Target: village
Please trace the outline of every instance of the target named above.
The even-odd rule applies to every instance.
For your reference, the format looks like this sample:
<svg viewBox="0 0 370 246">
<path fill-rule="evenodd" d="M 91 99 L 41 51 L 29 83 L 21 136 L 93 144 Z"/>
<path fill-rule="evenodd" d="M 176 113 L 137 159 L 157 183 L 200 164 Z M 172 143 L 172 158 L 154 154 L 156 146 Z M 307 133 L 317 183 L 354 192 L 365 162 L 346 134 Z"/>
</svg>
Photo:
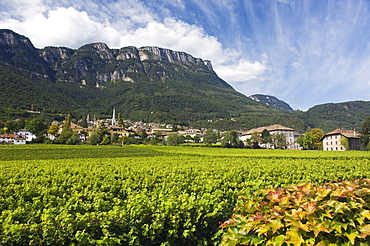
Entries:
<svg viewBox="0 0 370 246">
<path fill-rule="evenodd" d="M 305 149 L 310 149 L 330 151 L 361 150 L 360 139 L 359 133 L 355 130 L 349 130 L 337 129 L 325 134 L 319 129 L 313 129 L 317 134 L 310 132 L 303 134 L 295 131 L 294 129 L 277 124 L 268 126 L 263 126 L 246 131 L 236 131 L 222 132 L 215 129 L 209 130 L 205 128 L 197 129 L 189 128 L 178 125 L 158 123 L 149 123 L 118 119 L 115 116 L 115 110 L 113 110 L 113 117 L 108 119 L 92 119 L 88 116 L 86 120 L 86 128 L 67 120 L 68 129 L 71 133 L 69 137 L 75 136 L 74 144 L 79 143 L 102 144 L 132 144 L 145 143 L 169 145 L 178 145 L 183 143 L 216 144 L 226 147 L 254 148 L 300 150 Z M 15 145 L 33 143 L 36 138 L 36 134 L 26 129 L 22 129 L 16 132 L 0 134 L 0 144 L 5 145 L 11 144 Z M 55 121 L 51 123 L 48 131 L 43 134 L 46 143 L 64 143 L 58 142 L 66 128 L 65 124 L 66 120 L 62 123 Z M 92 141 L 93 135 L 100 129 L 103 139 Z M 306 143 L 312 139 L 312 143 Z"/>
</svg>

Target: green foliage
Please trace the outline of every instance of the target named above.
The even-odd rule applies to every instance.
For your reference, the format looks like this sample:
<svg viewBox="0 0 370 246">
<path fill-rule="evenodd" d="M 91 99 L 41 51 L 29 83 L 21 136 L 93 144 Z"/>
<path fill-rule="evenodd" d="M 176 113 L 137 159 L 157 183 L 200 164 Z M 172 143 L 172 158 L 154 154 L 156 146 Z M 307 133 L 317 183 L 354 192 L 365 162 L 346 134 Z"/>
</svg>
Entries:
<svg viewBox="0 0 370 246">
<path fill-rule="evenodd" d="M 58 139 L 58 143 L 65 144 L 66 144 L 69 139 L 73 136 L 73 131 L 69 128 L 71 127 L 65 126 L 62 131 Z"/>
<path fill-rule="evenodd" d="M 240 197 L 243 201 L 242 205 L 236 208 L 231 218 L 220 226 L 226 230 L 220 245 L 292 245 L 296 246 L 305 245 L 368 245 L 370 241 L 370 207 L 370 179 L 329 183 L 317 186 L 307 183 L 274 189 L 264 189 L 253 192 L 247 192 Z"/>
<path fill-rule="evenodd" d="M 101 144 L 106 145 L 111 144 L 111 136 L 110 135 L 107 135 L 103 136 L 103 138 Z"/>
<path fill-rule="evenodd" d="M 52 124 L 51 126 L 50 124 L 49 130 L 48 128 L 47 133 L 54 135 L 56 135 L 58 132 L 58 125 L 54 124 Z"/>
<path fill-rule="evenodd" d="M 313 128 L 315 129 L 311 129 L 311 134 L 312 138 L 313 146 L 315 150 L 322 150 L 323 148 L 322 142 L 322 138 L 323 138 L 325 134 L 324 131 L 318 128 Z"/>
<path fill-rule="evenodd" d="M 312 149 L 318 150 L 322 150 L 323 148 L 322 143 L 322 139 L 324 135 L 324 131 L 318 128 L 313 128 L 315 129 L 310 129 L 309 131 L 305 132 L 304 136 L 299 136 L 297 140 L 297 143 L 305 149 L 309 149 L 314 150 Z"/>
<path fill-rule="evenodd" d="M 100 139 L 100 136 L 98 132 L 97 131 L 93 131 L 89 136 L 88 141 L 88 143 L 92 145 L 96 145 L 100 143 L 101 143 L 102 139 Z"/>
<path fill-rule="evenodd" d="M 217 133 L 212 130 L 213 129 L 208 129 L 205 133 L 203 138 L 203 142 L 206 144 L 213 144 L 217 142 L 218 138 L 218 137 Z"/>
<path fill-rule="evenodd" d="M 45 131 L 47 127 L 46 126 L 40 119 L 36 118 L 32 119 L 27 121 L 25 126 L 27 130 L 31 131 L 34 134 L 38 136 L 38 135 L 42 135 Z"/>
<path fill-rule="evenodd" d="M 177 133 L 170 133 L 172 134 L 168 134 L 167 138 L 166 143 L 168 146 L 177 146 L 183 143 L 184 143 L 185 139 L 184 136 L 181 135 Z"/>
<path fill-rule="evenodd" d="M 69 137 L 65 143 L 68 145 L 76 145 L 80 143 L 80 141 L 79 137 L 77 133 L 73 132 L 71 136 Z"/>
<path fill-rule="evenodd" d="M 360 139 L 362 147 L 365 150 L 369 150 L 370 148 L 368 148 L 368 147 L 370 143 L 370 117 L 367 117 L 362 124 L 360 133 L 361 135 Z"/>
<path fill-rule="evenodd" d="M 250 140 L 254 147 L 255 148 L 256 146 L 259 147 L 259 145 L 261 142 L 262 141 L 261 134 L 260 132 L 253 132 L 251 135 L 251 136 Z"/>
<path fill-rule="evenodd" d="M 302 138 L 302 136 L 298 139 L 297 140 L 298 144 L 304 148 L 305 149 L 314 149 L 314 140 L 312 136 L 311 132 L 306 132 Z"/>
<path fill-rule="evenodd" d="M 56 115 L 67 112 L 72 114 L 105 116 L 109 114 L 114 105 L 123 118 L 148 122 L 181 122 L 196 128 L 204 127 L 222 130 L 247 129 L 268 125 L 279 124 L 290 127 L 300 132 L 304 132 L 308 126 L 321 128 L 327 131 L 338 128 L 349 129 L 360 128 L 361 123 L 370 113 L 369 102 L 358 101 L 335 104 L 327 104 L 315 106 L 306 112 L 278 110 L 253 101 L 235 90 L 197 59 L 195 64 L 178 64 L 159 60 L 117 59 L 117 55 L 121 52 L 137 53 L 136 47 L 125 47 L 121 49 L 110 49 L 103 44 L 97 44 L 105 50 L 99 50 L 96 43 L 85 45 L 76 50 L 63 48 L 63 59 L 54 54 L 61 52 L 58 47 L 47 47 L 41 50 L 35 49 L 27 39 L 9 30 L 0 30 L 19 40 L 11 45 L 3 44 L 0 48 L 0 97 L 7 100 L 0 100 L 0 119 L 5 120 L 24 117 L 28 118 L 32 116 L 27 110 L 33 109 L 42 113 Z M 109 81 L 109 77 L 115 72 L 119 72 L 119 76 L 132 79 L 134 83 L 122 80 Z M 122 122 L 118 116 L 118 124 L 122 126 Z M 85 81 L 86 85 L 82 85 L 80 81 Z M 8 127 L 8 132 L 13 129 Z"/>
<path fill-rule="evenodd" d="M 199 147 L 178 147 L 143 145 L 118 146 L 64 145 L 25 145 L 23 146 L 0 146 L 0 175 L 0 245 L 120 245 L 219 245 L 222 231 L 218 230 L 219 222 L 225 221 L 232 216 L 232 208 L 237 205 L 237 195 L 246 189 L 253 191 L 268 187 L 284 187 L 293 183 L 309 182 L 314 183 L 322 183 L 337 179 L 348 180 L 370 177 L 368 152 L 355 151 L 343 152 L 260 150 L 232 149 Z"/>
<path fill-rule="evenodd" d="M 360 129 L 361 125 L 365 118 L 370 115 L 370 102 L 366 101 L 349 101 L 351 102 L 337 103 L 331 103 L 319 105 L 315 106 L 311 108 L 306 112 L 294 112 L 297 116 L 303 120 L 309 125 L 314 128 L 318 128 L 322 129 L 326 132 L 332 131 L 334 129 L 346 129 L 350 130 L 355 129 Z"/>
<path fill-rule="evenodd" d="M 63 53 L 67 55 L 62 59 L 52 54 L 58 53 L 57 47 L 50 47 L 40 50 L 34 49 L 30 46 L 13 47 L 9 46 L 0 47 L 4 54 L 0 62 L 10 66 L 0 66 L 0 97 L 9 99 L 0 103 L 0 108 L 7 108 L 8 113 L 13 110 L 20 112 L 36 105 L 38 111 L 57 113 L 86 114 L 106 115 L 110 113 L 113 104 L 123 118 L 151 122 L 182 122 L 186 124 L 195 123 L 200 120 L 217 120 L 221 118 L 229 119 L 244 116 L 242 127 L 236 127 L 225 125 L 227 130 L 244 128 L 248 128 L 251 122 L 258 123 L 255 119 L 256 115 L 262 115 L 274 124 L 278 123 L 291 122 L 288 126 L 300 128 L 305 124 L 298 118 L 292 114 L 271 108 L 261 103 L 254 102 L 244 95 L 234 90 L 231 86 L 221 79 L 201 61 L 197 59 L 195 63 L 179 64 L 162 60 L 115 59 L 120 52 L 129 52 L 133 54 L 138 50 L 133 47 L 125 47 L 120 50 L 110 49 L 103 44 L 97 45 L 104 49 L 103 56 L 96 44 L 88 44 L 76 50 L 64 48 Z M 112 73 L 118 71 L 126 77 L 132 79 L 134 83 L 119 79 L 115 81 L 108 81 L 98 78 L 109 78 Z M 49 75 L 34 79 L 36 70 L 38 74 Z M 17 62 L 7 59 L 14 56 Z M 23 38 L 14 33 L 14 38 Z M 86 85 L 82 85 L 80 81 L 85 81 Z M 101 88 L 95 88 L 98 83 Z"/>
<path fill-rule="evenodd" d="M 266 129 L 264 129 L 261 134 L 261 141 L 263 144 L 267 144 L 272 142 L 272 138 L 270 132 Z"/>
<path fill-rule="evenodd" d="M 239 136 L 238 131 L 234 130 L 233 130 L 222 134 L 221 144 L 222 146 L 227 148 L 232 147 L 238 147 L 241 143 L 240 139 L 239 141 Z"/>
<path fill-rule="evenodd" d="M 113 143 L 114 144 L 119 142 L 119 135 L 116 133 L 114 133 L 111 137 L 111 143 Z"/>
<path fill-rule="evenodd" d="M 349 142 L 348 138 L 344 137 L 343 135 L 340 140 L 342 146 L 347 150 L 349 150 Z"/>
<path fill-rule="evenodd" d="M 285 134 L 281 133 L 275 133 L 271 134 L 271 141 L 274 146 L 274 148 L 281 149 L 285 148 L 287 144 L 287 142 Z"/>
<path fill-rule="evenodd" d="M 104 123 L 101 123 L 98 127 L 93 130 L 89 136 L 88 141 L 91 145 L 96 145 L 102 143 L 102 140 L 103 142 L 105 136 L 108 135 L 108 131 L 104 125 Z M 103 144 L 107 144 L 110 143 L 110 138 L 106 137 L 105 139 L 105 143 Z"/>
</svg>

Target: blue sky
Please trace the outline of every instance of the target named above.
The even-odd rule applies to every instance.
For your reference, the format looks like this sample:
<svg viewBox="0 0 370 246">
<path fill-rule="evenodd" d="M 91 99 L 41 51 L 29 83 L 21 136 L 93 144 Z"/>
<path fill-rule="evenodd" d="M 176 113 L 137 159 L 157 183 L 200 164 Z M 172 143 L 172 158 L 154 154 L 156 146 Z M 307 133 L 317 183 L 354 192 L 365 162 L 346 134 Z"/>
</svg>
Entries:
<svg viewBox="0 0 370 246">
<path fill-rule="evenodd" d="M 331 102 L 341 102 L 353 100 L 363 100 L 370 101 L 370 0 L 174 0 L 82 0 L 78 1 L 66 0 L 1 0 L 0 5 L 0 28 L 8 28 L 28 37 L 38 49 L 47 46 L 62 46 L 77 48 L 87 43 L 103 42 L 113 49 L 128 46 L 157 46 L 185 52 L 205 60 L 211 60 L 216 73 L 237 90 L 247 95 L 258 93 L 272 95 L 287 102 L 295 109 L 306 110 L 315 105 Z"/>
</svg>

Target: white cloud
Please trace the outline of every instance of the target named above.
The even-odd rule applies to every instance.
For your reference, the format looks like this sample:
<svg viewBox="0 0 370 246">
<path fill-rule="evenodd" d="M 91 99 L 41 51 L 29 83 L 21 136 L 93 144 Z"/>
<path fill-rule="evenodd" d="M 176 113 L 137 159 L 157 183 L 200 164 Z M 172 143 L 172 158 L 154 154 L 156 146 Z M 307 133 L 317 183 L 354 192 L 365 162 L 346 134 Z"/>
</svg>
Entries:
<svg viewBox="0 0 370 246">
<path fill-rule="evenodd" d="M 28 14 L 23 15 L 24 20 L 8 19 L 4 19 L 0 20 L 0 25 L 4 28 L 8 28 L 28 37 L 29 37 L 35 46 L 41 48 L 48 45 L 59 46 L 66 46 L 76 48 L 86 43 L 93 42 L 104 41 L 101 39 L 111 40 L 112 44 L 116 43 L 117 44 L 119 40 L 119 36 L 118 32 L 108 25 L 95 22 L 90 18 L 86 12 L 82 11 L 78 11 L 71 7 L 67 8 L 57 7 L 56 9 L 45 11 L 47 12 L 39 11 L 40 12 L 35 11 L 33 15 L 29 16 Z M 41 10 L 46 10 L 44 6 Z M 24 12 L 21 9 L 19 13 Z"/>
<path fill-rule="evenodd" d="M 236 52 L 223 49 L 222 44 L 218 41 L 216 37 L 207 35 L 203 29 L 197 26 L 188 24 L 182 21 L 171 19 L 173 18 L 166 18 L 163 22 L 151 21 L 144 27 L 134 30 L 130 33 L 121 37 L 121 46 L 126 46 L 135 44 L 137 46 L 157 46 L 186 52 L 196 57 L 200 57 L 204 59 L 209 59 L 217 64 L 226 62 L 230 60 L 231 56 L 234 56 Z"/>
<path fill-rule="evenodd" d="M 237 64 L 231 65 L 223 65 L 215 66 L 215 70 L 220 77 L 229 82 L 238 83 L 253 80 L 265 80 L 264 76 L 265 72 L 268 68 L 266 64 L 256 61 L 252 62 L 241 58 Z"/>
</svg>

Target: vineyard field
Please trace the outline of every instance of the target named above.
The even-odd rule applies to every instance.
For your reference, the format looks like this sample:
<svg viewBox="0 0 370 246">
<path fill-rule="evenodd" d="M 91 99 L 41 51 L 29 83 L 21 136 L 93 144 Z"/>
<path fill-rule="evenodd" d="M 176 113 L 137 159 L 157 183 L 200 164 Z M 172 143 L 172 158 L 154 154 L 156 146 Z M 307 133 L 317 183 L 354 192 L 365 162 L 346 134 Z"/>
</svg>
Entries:
<svg viewBox="0 0 370 246">
<path fill-rule="evenodd" d="M 234 207 L 238 205 L 238 195 L 245 190 L 255 190 L 267 187 L 275 188 L 305 182 L 318 184 L 338 180 L 351 180 L 365 178 L 370 178 L 370 152 L 333 152 L 311 151 L 257 150 L 196 147 L 146 146 L 142 145 L 118 146 L 102 146 L 27 145 L 23 146 L 0 146 L 0 212 L 0 245 L 218 245 L 223 232 L 217 227 L 232 215 Z"/>
</svg>

